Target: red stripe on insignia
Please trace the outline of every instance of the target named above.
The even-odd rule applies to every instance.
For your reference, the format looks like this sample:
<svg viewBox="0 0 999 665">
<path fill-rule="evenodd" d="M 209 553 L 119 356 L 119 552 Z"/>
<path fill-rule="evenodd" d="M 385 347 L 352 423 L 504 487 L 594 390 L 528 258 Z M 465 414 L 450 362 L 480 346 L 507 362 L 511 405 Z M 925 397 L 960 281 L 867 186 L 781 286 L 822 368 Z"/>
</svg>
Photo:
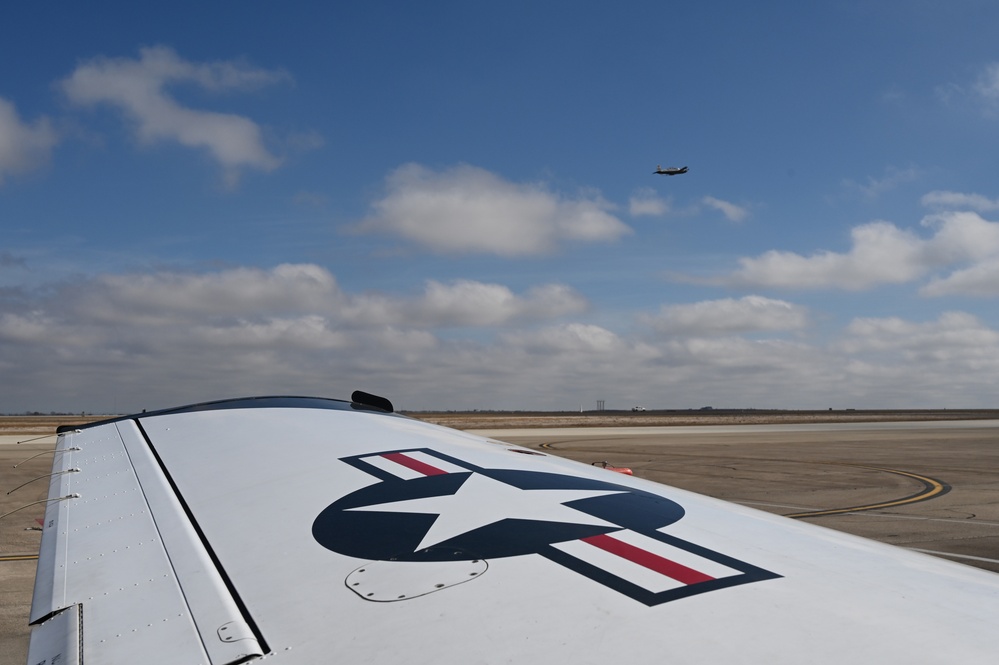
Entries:
<svg viewBox="0 0 999 665">
<path fill-rule="evenodd" d="M 408 456 L 403 453 L 388 453 L 381 456 L 400 465 L 427 476 L 442 475 L 446 474 L 447 472 L 431 465 L 415 459 Z"/>
<path fill-rule="evenodd" d="M 685 584 L 694 584 L 713 580 L 713 577 L 648 551 L 616 539 L 606 534 L 581 539 L 582 541 L 673 579 Z"/>
</svg>

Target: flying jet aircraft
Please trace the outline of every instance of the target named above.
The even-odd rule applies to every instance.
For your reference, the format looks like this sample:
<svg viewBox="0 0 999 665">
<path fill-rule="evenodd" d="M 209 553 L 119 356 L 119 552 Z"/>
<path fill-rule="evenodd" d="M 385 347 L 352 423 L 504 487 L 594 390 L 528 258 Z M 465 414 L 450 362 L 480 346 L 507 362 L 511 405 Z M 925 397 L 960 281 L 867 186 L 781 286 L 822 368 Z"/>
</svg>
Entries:
<svg viewBox="0 0 999 665">
<path fill-rule="evenodd" d="M 657 174 L 671 176 L 688 173 L 688 166 L 678 167 L 668 167 L 664 169 L 659 165 L 657 165 L 657 169 L 652 173 Z"/>
<path fill-rule="evenodd" d="M 60 430 L 43 529 L 30 620 L 29 664 L 256 663 L 468 664 L 697 663 L 835 664 L 852 663 L 998 663 L 999 575 L 527 449 L 402 417 L 387 399 L 356 391 L 350 401 L 300 397 L 243 398 L 145 413 Z"/>
</svg>

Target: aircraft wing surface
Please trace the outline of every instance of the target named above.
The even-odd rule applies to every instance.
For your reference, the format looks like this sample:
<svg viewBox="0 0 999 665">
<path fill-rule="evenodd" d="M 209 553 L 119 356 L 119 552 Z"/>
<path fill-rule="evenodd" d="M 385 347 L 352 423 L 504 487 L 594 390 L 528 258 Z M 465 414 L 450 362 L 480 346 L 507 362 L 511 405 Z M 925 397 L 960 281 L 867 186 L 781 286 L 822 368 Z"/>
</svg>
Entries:
<svg viewBox="0 0 999 665">
<path fill-rule="evenodd" d="M 244 662 L 409 664 L 526 663 L 907 663 L 999 663 L 999 575 L 521 448 L 345 402 L 308 398 L 256 398 L 212 403 L 106 421 L 60 434 L 47 507 L 31 613 L 32 631 L 28 663 L 240 663 Z"/>
</svg>

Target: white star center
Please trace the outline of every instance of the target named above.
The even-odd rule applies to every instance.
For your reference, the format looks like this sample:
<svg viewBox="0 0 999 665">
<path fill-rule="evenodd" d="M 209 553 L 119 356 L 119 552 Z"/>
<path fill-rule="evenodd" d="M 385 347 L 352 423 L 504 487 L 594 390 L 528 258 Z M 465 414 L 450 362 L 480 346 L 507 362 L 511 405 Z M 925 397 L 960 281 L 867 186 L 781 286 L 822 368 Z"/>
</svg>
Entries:
<svg viewBox="0 0 999 665">
<path fill-rule="evenodd" d="M 515 519 L 613 527 L 617 525 L 574 509 L 562 504 L 581 499 L 622 493 L 622 490 L 574 490 L 540 489 L 523 490 L 474 472 L 461 486 L 455 494 L 412 499 L 352 508 L 348 510 L 360 511 L 438 514 L 437 518 L 420 543 L 417 550 L 433 546 L 457 536 L 506 519 Z"/>
</svg>

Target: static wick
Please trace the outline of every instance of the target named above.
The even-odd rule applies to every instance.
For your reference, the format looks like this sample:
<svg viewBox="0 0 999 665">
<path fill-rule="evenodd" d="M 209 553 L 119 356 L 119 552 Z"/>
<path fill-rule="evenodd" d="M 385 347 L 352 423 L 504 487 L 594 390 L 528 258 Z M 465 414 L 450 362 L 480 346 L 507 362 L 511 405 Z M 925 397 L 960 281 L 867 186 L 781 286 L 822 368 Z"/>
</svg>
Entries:
<svg viewBox="0 0 999 665">
<path fill-rule="evenodd" d="M 24 440 L 17 441 L 16 444 L 19 445 L 22 443 L 25 443 L 47 438 L 57 435 L 53 434 L 48 434 Z"/>
<path fill-rule="evenodd" d="M 43 478 L 51 477 L 68 473 L 80 472 L 80 468 L 71 468 L 68 469 L 40 476 L 28 481 L 6 493 L 8 496 L 19 489 L 31 483 Z"/>
<path fill-rule="evenodd" d="M 19 465 L 43 455 L 52 454 L 59 454 L 72 451 L 76 451 L 83 450 L 79 447 L 72 447 L 67 449 L 59 450 L 43 451 L 24 460 L 12 466 L 16 469 Z"/>
<path fill-rule="evenodd" d="M 7 513 L 0 515 L 0 520 L 12 514 L 31 506 L 42 503 L 47 503 L 71 499 L 80 498 L 80 493 L 74 493 L 65 496 L 35 501 Z"/>
</svg>

